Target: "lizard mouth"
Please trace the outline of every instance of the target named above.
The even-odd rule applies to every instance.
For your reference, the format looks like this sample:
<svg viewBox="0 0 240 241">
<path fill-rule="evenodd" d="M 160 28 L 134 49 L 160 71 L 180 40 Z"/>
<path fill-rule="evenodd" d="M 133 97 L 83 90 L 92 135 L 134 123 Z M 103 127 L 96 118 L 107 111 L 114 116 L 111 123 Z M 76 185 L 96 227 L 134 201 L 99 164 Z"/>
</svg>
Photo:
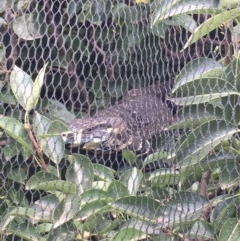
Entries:
<svg viewBox="0 0 240 241">
<path fill-rule="evenodd" d="M 108 149 L 114 146 L 117 147 L 119 146 L 117 135 L 123 131 L 126 127 L 124 123 L 118 118 L 113 117 L 109 117 L 101 118 L 103 117 L 94 118 L 88 117 L 90 118 L 77 119 L 70 124 L 69 129 L 71 131 L 67 132 L 61 133 L 64 143 L 73 147 L 81 146 L 81 149 L 96 150 Z M 122 139 L 119 138 L 119 143 Z"/>
<path fill-rule="evenodd" d="M 108 129 L 104 129 L 96 131 L 91 131 L 91 132 L 83 130 L 84 129 L 77 131 L 79 132 L 71 132 L 61 133 L 61 135 L 65 143 L 65 144 L 70 145 L 73 147 L 75 147 L 79 146 L 83 149 L 95 150 L 96 149 L 105 143 L 109 141 L 113 128 L 106 128 Z"/>
</svg>

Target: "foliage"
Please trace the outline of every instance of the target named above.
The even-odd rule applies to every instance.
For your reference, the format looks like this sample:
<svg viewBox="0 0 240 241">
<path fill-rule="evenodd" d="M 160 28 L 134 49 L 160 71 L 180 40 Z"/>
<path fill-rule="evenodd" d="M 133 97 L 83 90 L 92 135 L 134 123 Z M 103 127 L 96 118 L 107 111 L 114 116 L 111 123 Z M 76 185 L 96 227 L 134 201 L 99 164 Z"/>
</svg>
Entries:
<svg viewBox="0 0 240 241">
<path fill-rule="evenodd" d="M 159 1 L 138 1 L 136 5 L 118 1 L 42 1 L 27 0 L 29 1 L 0 1 L 0 24 L 1 32 L 5 33 L 0 48 L 1 68 L 0 73 L 1 77 L 0 88 L 1 112 L 0 127 L 5 132 L 0 135 L 5 142 L 11 137 L 12 141 L 3 147 L 1 179 L 5 186 L 1 193 L 1 218 L 0 232 L 4 240 L 21 240 L 88 240 L 93 237 L 99 240 L 181 240 L 186 237 L 205 240 L 235 240 L 239 229 L 238 211 L 239 203 L 238 178 L 240 169 L 239 162 L 239 113 L 238 98 L 240 90 L 239 77 L 238 36 L 239 29 L 238 18 L 240 14 L 236 1 L 214 1 L 202 2 L 193 0 Z M 53 99 L 43 95 L 44 91 L 48 94 L 57 90 L 65 96 L 64 102 L 79 99 L 87 105 L 83 108 L 101 108 L 124 94 L 128 88 L 153 83 L 163 76 L 171 77 L 176 73 L 169 72 L 170 66 L 174 66 L 174 58 L 178 60 L 178 64 L 181 69 L 176 78 L 171 101 L 182 107 L 178 115 L 179 121 L 172 129 L 182 129 L 182 135 L 177 137 L 171 152 L 157 152 L 149 155 L 142 161 L 132 152 L 124 151 L 123 156 L 129 164 L 129 169 L 122 172 L 93 162 L 85 155 L 69 153 L 60 134 L 68 131 L 66 120 L 72 121 L 79 113 L 72 114 L 71 104 L 62 103 L 61 97 L 55 95 Z M 222 48 L 221 40 L 230 36 L 233 45 L 234 55 L 229 46 Z M 163 168 L 148 169 L 149 165 L 155 166 L 162 160 L 169 165 Z M 207 13 L 210 17 L 201 22 L 196 21 L 196 16 L 201 18 Z M 210 37 L 213 30 L 220 36 L 218 41 Z M 196 58 L 195 53 L 200 40 L 203 45 Z M 184 41 L 182 33 L 191 32 L 191 36 Z M 168 42 L 162 42 L 168 32 L 170 36 Z M 207 48 L 211 40 L 215 40 L 213 48 Z M 230 57 L 231 62 L 220 59 L 224 55 L 225 60 Z M 179 38 L 179 43 L 175 43 L 173 38 Z M 226 34 L 219 34 L 219 30 L 224 30 Z M 189 63 L 183 67 L 187 58 Z M 154 59 L 162 59 L 158 63 Z M 153 69 L 150 75 L 148 69 Z"/>
</svg>

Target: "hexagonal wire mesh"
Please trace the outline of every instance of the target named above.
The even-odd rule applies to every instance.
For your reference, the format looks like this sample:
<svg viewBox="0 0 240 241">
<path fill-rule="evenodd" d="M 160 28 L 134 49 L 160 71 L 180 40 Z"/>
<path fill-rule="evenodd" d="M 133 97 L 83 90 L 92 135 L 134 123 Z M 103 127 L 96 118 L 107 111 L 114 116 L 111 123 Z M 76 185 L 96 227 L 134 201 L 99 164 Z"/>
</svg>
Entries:
<svg viewBox="0 0 240 241">
<path fill-rule="evenodd" d="M 135 0 L 131 1 L 97 0 L 41 0 L 1 1 L 0 13 L 1 43 L 0 47 L 1 87 L 0 99 L 1 157 L 0 177 L 1 181 L 0 227 L 2 240 L 190 240 L 239 240 L 239 174 L 240 170 L 239 157 L 240 144 L 238 124 L 240 119 L 239 100 L 240 83 L 239 74 L 239 19 L 240 13 L 238 1 L 161 0 Z"/>
</svg>

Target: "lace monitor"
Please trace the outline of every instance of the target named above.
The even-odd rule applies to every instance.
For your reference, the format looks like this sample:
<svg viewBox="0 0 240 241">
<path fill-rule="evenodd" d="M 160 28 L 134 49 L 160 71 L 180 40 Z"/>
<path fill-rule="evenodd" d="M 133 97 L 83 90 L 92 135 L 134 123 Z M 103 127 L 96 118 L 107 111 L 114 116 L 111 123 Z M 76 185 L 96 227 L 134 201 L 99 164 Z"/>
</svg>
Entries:
<svg viewBox="0 0 240 241">
<path fill-rule="evenodd" d="M 70 144 L 73 146 L 81 146 L 81 149 L 107 151 L 117 151 L 125 149 L 129 149 L 134 151 L 147 152 L 149 148 L 149 144 L 148 139 L 151 139 L 154 135 L 158 135 L 164 128 L 166 126 L 176 121 L 173 111 L 166 102 L 166 96 L 171 90 L 172 82 L 165 82 L 160 84 L 132 90 L 128 92 L 119 103 L 98 112 L 95 116 L 79 119 L 75 119 L 68 127 L 70 131 L 69 133 L 62 135 L 66 144 Z"/>
</svg>

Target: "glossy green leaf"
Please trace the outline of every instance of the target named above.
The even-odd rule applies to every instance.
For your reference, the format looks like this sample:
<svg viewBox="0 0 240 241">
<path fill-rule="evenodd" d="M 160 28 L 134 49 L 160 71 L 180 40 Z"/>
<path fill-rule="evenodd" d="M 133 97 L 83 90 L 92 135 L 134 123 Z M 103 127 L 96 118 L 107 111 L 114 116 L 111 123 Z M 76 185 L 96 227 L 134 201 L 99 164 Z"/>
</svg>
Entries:
<svg viewBox="0 0 240 241">
<path fill-rule="evenodd" d="M 138 230 L 134 228 L 123 228 L 113 236 L 110 240 L 112 241 L 119 240 L 124 241 L 128 241 L 141 240 L 147 238 L 147 234 Z"/>
<path fill-rule="evenodd" d="M 10 161 L 11 159 L 12 158 L 19 154 L 22 149 L 22 145 L 16 142 L 11 142 L 13 143 L 10 143 L 3 148 L 3 150 L 4 156 L 7 161 Z"/>
<path fill-rule="evenodd" d="M 221 12 L 221 13 L 215 15 L 207 20 L 198 27 L 189 38 L 187 42 L 184 47 L 184 49 L 194 43 L 201 38 L 206 35 L 213 30 L 217 28 L 226 22 L 240 15 L 240 13 L 239 9 L 231 9 L 233 10 L 226 11 L 226 10 Z"/>
<path fill-rule="evenodd" d="M 137 191 L 138 192 L 141 182 L 143 178 L 143 173 L 135 167 L 132 168 L 132 169 L 125 171 L 125 173 L 120 177 L 120 181 L 126 186 L 131 196 L 132 195 L 136 195 Z"/>
<path fill-rule="evenodd" d="M 171 127 L 174 129 L 185 129 L 189 128 L 190 129 L 198 127 L 201 124 L 214 119 L 215 120 L 219 120 L 223 118 L 223 110 L 213 104 L 212 104 L 200 103 L 202 104 L 186 106 L 181 109 L 178 113 L 178 123 L 177 123 Z"/>
<path fill-rule="evenodd" d="M 152 154 L 151 154 L 146 157 L 143 162 L 143 167 L 144 167 L 149 164 L 156 162 L 154 161 L 158 161 L 162 160 L 167 159 L 167 157 L 172 153 L 164 152 L 157 152 Z"/>
<path fill-rule="evenodd" d="M 57 204 L 59 203 L 59 199 L 56 195 L 52 194 L 49 194 L 45 196 L 40 198 L 39 200 L 35 201 L 35 204 L 41 206 L 41 208 L 46 210 L 51 211 L 55 208 L 56 208 Z"/>
<path fill-rule="evenodd" d="M 27 101 L 26 111 L 30 111 L 31 109 L 35 108 L 38 102 L 40 97 L 40 93 L 44 82 L 44 77 L 47 65 L 46 63 L 41 70 L 39 72 L 34 83 L 33 82 L 33 87 L 31 95 Z"/>
<path fill-rule="evenodd" d="M 54 120 L 56 121 L 52 121 L 49 127 L 47 132 L 47 136 L 50 136 L 59 135 L 63 132 L 68 132 L 69 130 L 66 125 L 62 122 L 58 120 Z"/>
<path fill-rule="evenodd" d="M 215 69 L 222 68 L 222 67 L 218 62 L 213 59 L 205 58 L 198 58 L 191 61 L 181 69 L 181 71 L 178 75 L 175 81 L 174 88 L 173 86 L 172 93 L 173 93 L 181 86 L 193 81 L 194 79 L 198 79 L 202 77 L 211 71 L 214 71 Z"/>
<path fill-rule="evenodd" d="M 239 94 L 236 88 L 234 88 L 231 84 L 227 83 L 224 79 L 217 78 L 203 78 L 199 79 L 196 79 L 186 84 L 175 90 L 175 96 L 172 100 L 175 104 L 183 106 L 196 104 L 208 102 L 213 103 L 214 100 L 217 99 L 221 98 L 225 96 L 233 95 L 237 95 Z"/>
<path fill-rule="evenodd" d="M 69 123 L 75 119 L 76 118 L 74 114 L 67 110 L 65 105 L 56 100 L 52 99 L 48 99 L 47 101 L 47 105 L 44 108 L 44 110 L 48 112 L 51 117 L 51 119 L 54 118 L 59 121 L 63 120 L 61 121 L 68 123 Z"/>
<path fill-rule="evenodd" d="M 79 212 L 78 215 L 81 219 L 86 219 L 92 215 L 99 213 L 101 213 L 109 210 L 110 208 L 106 199 L 99 199 L 98 197 L 98 200 L 93 201 L 83 206 Z"/>
<path fill-rule="evenodd" d="M 15 65 L 13 68 L 13 69 L 10 76 L 10 84 L 12 91 L 18 102 L 26 111 L 28 101 L 32 94 L 33 86 L 33 82 L 30 76 L 22 70 L 17 66 Z"/>
<path fill-rule="evenodd" d="M 192 33 L 197 28 L 197 24 L 195 20 L 189 15 L 185 14 L 179 14 L 181 15 L 177 15 L 173 16 L 173 21 L 172 25 L 177 26 L 181 26 L 187 30 L 188 31 Z"/>
<path fill-rule="evenodd" d="M 157 201 L 151 198 L 142 196 L 137 197 L 135 196 L 127 196 L 129 197 L 124 197 L 117 200 L 112 203 L 111 202 L 111 207 L 115 209 L 119 212 L 124 212 L 130 216 L 140 220 L 146 221 L 151 223 L 156 221 L 156 213 L 160 206 L 160 202 Z"/>
<path fill-rule="evenodd" d="M 226 221 L 224 223 L 220 231 L 218 239 L 220 241 L 234 241 L 239 239 L 240 227 L 240 221 L 237 217 L 235 218 L 230 218 Z"/>
<path fill-rule="evenodd" d="M 53 136 L 51 137 L 42 139 L 41 141 L 41 145 L 40 147 L 44 154 L 50 158 L 55 164 L 59 164 L 61 161 L 63 157 L 65 149 L 65 145 L 63 140 L 61 136 Z"/>
<path fill-rule="evenodd" d="M 128 188 L 121 182 L 117 180 L 113 180 L 115 181 L 112 181 L 108 188 L 107 192 L 109 196 L 110 197 L 115 200 L 125 196 L 128 196 L 129 194 Z"/>
<path fill-rule="evenodd" d="M 92 183 L 92 187 L 90 188 L 97 189 L 101 189 L 99 190 L 107 191 L 108 188 L 111 183 L 112 182 L 102 181 L 95 181 Z"/>
<path fill-rule="evenodd" d="M 66 180 L 68 180 L 76 184 L 77 188 L 80 184 L 83 189 L 84 190 L 85 190 L 89 189 L 92 185 L 94 178 L 94 170 L 93 165 L 89 159 L 86 156 L 78 154 L 72 154 L 74 155 L 68 157 L 68 159 L 71 158 L 73 162 L 72 163 L 67 169 L 66 176 Z"/>
<path fill-rule="evenodd" d="M 229 139 L 238 131 L 235 125 L 225 121 L 211 120 L 211 121 L 204 123 L 197 128 L 192 131 L 180 145 L 178 150 L 176 154 L 178 160 L 182 160 L 181 163 L 181 168 L 187 167 L 195 164 L 199 162 L 209 154 L 211 150 L 212 150 L 220 143 L 225 140 Z"/>
<path fill-rule="evenodd" d="M 238 185 L 239 179 L 240 168 L 240 164 L 237 162 L 233 160 L 234 161 L 229 161 L 224 164 L 221 168 L 219 180 L 220 187 L 224 190 Z"/>
<path fill-rule="evenodd" d="M 1 128 L 6 131 L 6 133 L 19 143 L 25 147 L 27 149 L 33 153 L 33 147 L 30 139 L 27 132 L 24 128 L 23 124 L 17 120 L 13 118 L 7 117 L 1 117 L 0 120 L 0 128 Z"/>
<path fill-rule="evenodd" d="M 125 150 L 122 151 L 124 159 L 132 166 L 135 165 L 139 168 L 143 167 L 142 166 L 142 162 L 136 155 L 133 151 Z"/>
<path fill-rule="evenodd" d="M 173 169 L 167 168 L 163 168 L 156 170 L 152 172 L 151 173 L 148 178 L 148 182 L 149 180 L 151 187 L 152 185 L 167 186 L 172 185 L 176 185 L 179 183 L 180 179 L 180 175 L 179 171 Z"/>
<path fill-rule="evenodd" d="M 222 166 L 227 162 L 232 161 L 236 159 L 236 155 L 222 151 L 220 151 L 215 154 L 209 155 L 205 160 L 205 158 L 200 161 L 200 160 L 196 163 L 191 165 L 189 164 L 188 166 L 180 168 L 181 181 L 185 188 L 191 186 L 193 182 L 197 181 L 201 181 L 202 176 L 204 172 L 209 171 L 215 171 L 213 170 Z"/>
<path fill-rule="evenodd" d="M 240 199 L 237 197 L 231 196 L 231 197 L 223 195 L 221 202 L 218 202 L 214 209 L 212 211 L 210 215 L 210 221 L 219 231 L 222 227 L 222 224 L 228 219 L 236 215 L 236 204 L 240 202 L 235 202 Z"/>
<path fill-rule="evenodd" d="M 46 30 L 46 25 L 44 22 L 43 17 L 39 14 L 34 13 L 30 13 L 28 14 L 24 14 L 17 17 L 16 17 L 14 22 L 13 23 L 13 30 L 16 35 L 21 38 L 25 40 L 34 40 L 42 37 Z"/>
<path fill-rule="evenodd" d="M 11 200 L 11 205 L 13 206 L 17 205 L 15 206 L 27 207 L 29 206 L 29 202 L 26 196 L 26 192 L 21 189 L 21 186 L 19 186 L 15 185 L 13 189 L 12 187 L 8 192 L 7 197 L 8 200 L 7 201 Z M 6 202 L 6 199 L 5 200 Z"/>
<path fill-rule="evenodd" d="M 14 168 L 16 169 L 9 170 L 8 174 L 7 175 L 8 178 L 14 181 L 19 183 L 24 184 L 26 179 L 26 171 L 24 169 L 20 168 Z"/>
<path fill-rule="evenodd" d="M 83 226 L 83 230 L 91 233 L 91 234 L 95 233 L 95 234 L 111 236 L 113 235 L 109 235 L 112 230 L 117 228 L 123 219 L 120 217 L 118 217 L 113 220 L 110 218 L 109 217 L 109 212 L 110 210 L 104 212 L 95 214 L 95 213 L 86 219 Z"/>
<path fill-rule="evenodd" d="M 127 228 L 134 228 L 149 235 L 156 234 L 154 235 L 160 234 L 162 233 L 161 229 L 160 229 L 154 224 L 149 223 L 145 221 L 136 219 L 133 218 L 133 219 L 126 220 L 120 224 L 119 230 Z"/>
<path fill-rule="evenodd" d="M 17 237 L 24 238 L 24 240 L 34 241 L 38 241 L 41 240 L 40 236 L 36 228 L 36 227 L 29 223 L 21 223 L 17 225 L 12 227 L 11 225 L 8 229 L 8 232 L 16 235 Z"/>
<path fill-rule="evenodd" d="M 6 91 L 1 90 L 0 97 L 0 102 L 3 103 L 7 104 L 16 105 L 17 103 L 17 101 L 15 97 L 9 90 L 4 90 Z"/>
<path fill-rule="evenodd" d="M 69 222 L 65 223 L 64 224 L 60 226 L 50 230 L 49 234 L 44 237 L 46 241 L 63 241 L 72 240 L 76 240 L 79 238 L 76 236 L 81 236 L 81 233 L 77 233 L 76 231 L 76 227 L 72 221 L 71 219 Z"/>
<path fill-rule="evenodd" d="M 40 189 L 38 190 L 52 191 L 57 190 L 61 192 L 66 194 L 71 193 L 75 193 L 76 191 L 76 186 L 74 183 L 67 181 L 59 180 L 59 178 L 51 173 L 41 171 L 36 174 L 32 176 L 26 184 L 25 187 L 28 190 L 35 190 Z"/>
<path fill-rule="evenodd" d="M 48 233 L 51 229 L 52 231 L 53 225 L 52 223 L 43 222 L 45 223 L 41 223 L 37 225 L 37 229 L 40 234 Z"/>
<path fill-rule="evenodd" d="M 165 0 L 158 2 L 158 3 L 156 8 L 155 8 L 153 13 L 151 17 L 151 27 L 159 21 L 166 19 L 172 16 L 175 16 L 181 14 L 197 13 L 198 14 L 202 13 L 204 14 L 208 13 L 209 14 L 212 12 L 221 11 L 216 9 L 217 8 L 217 4 L 213 1 L 202 2 L 189 0 L 176 0 L 172 1 Z"/>
<path fill-rule="evenodd" d="M 223 76 L 225 80 L 226 81 L 232 85 L 237 87 L 237 90 L 240 91 L 240 80 L 239 76 L 240 70 L 240 62 L 238 57 L 234 57 L 233 61 L 226 67 L 224 71 Z"/>
<path fill-rule="evenodd" d="M 99 200 L 99 199 L 104 200 L 104 199 L 110 201 L 111 199 L 111 198 L 108 193 L 109 192 L 99 189 L 90 189 L 92 190 L 88 190 L 84 192 L 80 195 L 81 202 L 81 206 L 87 205 L 91 203 L 92 202 Z"/>
<path fill-rule="evenodd" d="M 170 200 L 161 207 L 158 211 L 157 221 L 156 221 L 158 225 L 163 225 L 163 227 L 176 227 L 180 226 L 184 227 L 184 224 L 198 220 L 202 214 L 205 207 L 206 208 L 209 204 L 209 203 L 204 197 L 197 193 L 189 192 L 179 192 L 174 194 Z"/>
<path fill-rule="evenodd" d="M 93 166 L 94 172 L 94 176 L 96 180 L 110 181 L 108 182 L 110 182 L 114 180 L 114 175 L 116 171 L 115 171 L 112 169 L 103 165 L 96 163 L 94 163 Z"/>
<path fill-rule="evenodd" d="M 214 238 L 215 235 L 214 228 L 212 225 L 207 222 L 203 220 L 198 220 L 198 221 L 194 223 L 194 224 L 191 228 L 189 232 L 189 237 L 193 238 L 194 239 L 210 240 Z"/>
<path fill-rule="evenodd" d="M 51 123 L 51 120 L 46 117 L 42 115 L 37 112 L 35 112 L 35 114 L 32 126 L 33 128 L 34 133 L 39 143 L 40 143 L 42 138 L 40 138 L 40 136 L 45 135 L 47 132 Z"/>
<path fill-rule="evenodd" d="M 53 217 L 54 223 L 53 227 L 55 228 L 62 225 L 63 224 L 74 218 L 77 213 L 78 213 L 80 209 L 81 199 L 78 195 L 74 194 L 70 194 L 66 196 L 66 198 L 61 201 L 56 207 L 54 211 Z"/>
</svg>

